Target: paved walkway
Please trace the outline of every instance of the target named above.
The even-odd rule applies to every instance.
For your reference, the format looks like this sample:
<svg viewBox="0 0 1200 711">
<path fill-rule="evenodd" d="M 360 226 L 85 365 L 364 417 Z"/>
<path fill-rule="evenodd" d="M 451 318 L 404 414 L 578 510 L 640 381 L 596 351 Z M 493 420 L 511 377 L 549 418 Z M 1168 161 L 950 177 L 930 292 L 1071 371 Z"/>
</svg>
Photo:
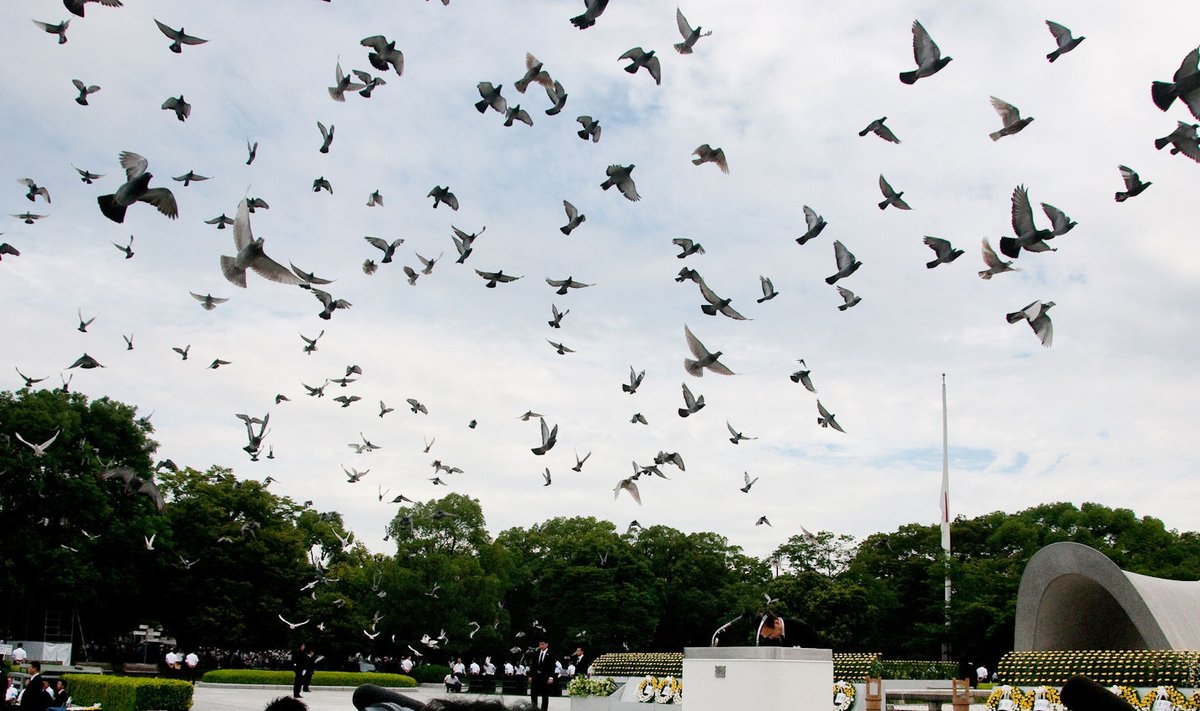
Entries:
<svg viewBox="0 0 1200 711">
<path fill-rule="evenodd" d="M 238 685 L 198 683 L 194 690 L 192 711 L 262 711 L 271 700 L 291 693 L 291 686 Z M 354 687 L 314 687 L 312 691 L 302 694 L 302 699 L 312 711 L 354 711 L 351 698 Z M 440 685 L 398 690 L 406 695 L 423 702 L 447 696 Z M 499 699 L 509 706 L 529 698 L 509 695 L 480 695 L 463 693 L 451 695 L 455 697 Z M 549 701 L 549 711 L 569 711 L 570 701 L 568 697 L 552 697 Z"/>
</svg>

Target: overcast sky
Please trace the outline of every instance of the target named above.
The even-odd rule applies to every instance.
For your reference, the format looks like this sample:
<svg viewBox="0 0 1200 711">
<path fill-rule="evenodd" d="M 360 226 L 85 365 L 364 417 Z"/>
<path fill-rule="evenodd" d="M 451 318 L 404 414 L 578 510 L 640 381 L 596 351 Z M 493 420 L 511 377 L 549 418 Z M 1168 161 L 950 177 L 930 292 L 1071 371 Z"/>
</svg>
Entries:
<svg viewBox="0 0 1200 711">
<path fill-rule="evenodd" d="M 129 0 L 119 9 L 90 2 L 61 45 L 29 20 L 58 23 L 70 15 L 54 0 L 9 0 L 1 5 L 0 82 L 0 236 L 22 252 L 0 262 L 0 388 L 22 386 L 14 367 L 54 388 L 70 372 L 74 391 L 126 401 L 152 417 L 160 456 L 191 467 L 230 466 L 240 478 L 276 478 L 271 490 L 342 514 L 359 539 L 380 552 L 396 493 L 422 501 L 455 491 L 479 498 L 492 533 L 571 514 L 716 532 L 761 557 L 803 528 L 863 536 L 912 522 L 937 523 L 941 462 L 941 373 L 948 383 L 952 515 L 970 516 L 1063 500 L 1129 508 L 1181 530 L 1196 530 L 1197 332 L 1196 163 L 1152 146 L 1191 115 L 1179 101 L 1165 114 L 1150 101 L 1150 81 L 1168 80 L 1197 42 L 1195 2 L 817 3 L 690 0 L 681 11 L 712 34 L 680 56 L 674 2 L 618 0 L 586 31 L 568 22 L 584 5 L 574 0 L 193 2 Z M 232 232 L 203 224 L 250 194 L 270 203 L 250 217 L 270 256 L 337 281 L 325 288 L 354 305 L 323 322 L 311 293 L 249 274 L 245 290 L 222 277 L 218 256 L 234 254 Z M 981 239 L 1010 235 L 1010 195 L 1027 185 L 1040 227 L 1044 200 L 1079 223 L 1052 243 L 1059 251 L 1020 256 L 1017 271 L 981 281 Z M 156 186 L 170 187 L 180 204 L 175 222 L 139 203 L 119 225 L 101 215 L 95 199 L 122 184 L 121 150 L 145 155 Z M 952 63 L 909 87 L 896 74 L 915 68 L 910 26 L 918 19 Z M 640 482 L 643 506 L 612 488 L 660 450 L 681 452 L 687 470 Z M 1004 315 L 1036 300 L 1053 301 L 1054 345 L 1044 348 L 1026 323 L 1008 324 Z M 339 62 L 385 78 L 369 99 L 328 95 Z M 570 95 L 558 117 L 540 85 L 516 93 L 530 51 Z M 379 33 L 394 41 L 406 58 L 403 77 L 373 69 L 359 40 Z M 737 375 L 686 375 L 685 325 Z M 531 113 L 532 127 L 473 109 L 483 80 Z M 672 278 L 687 265 L 749 320 L 703 315 L 697 285 Z M 269 417 L 274 460 L 249 461 L 240 413 Z M 841 283 L 863 299 L 845 313 L 833 286 L 835 239 L 864 263 Z M 989 141 L 1001 123 L 988 97 L 1005 99 L 1036 119 L 1021 134 Z M 638 203 L 599 188 L 609 164 L 634 164 Z M 617 57 L 635 45 L 658 52 L 661 87 L 644 70 L 630 76 Z M 1051 65 L 1050 18 L 1088 39 Z M 361 263 L 383 256 L 363 236 L 405 240 L 393 262 L 366 276 Z M 173 55 L 153 19 L 210 41 Z M 924 235 L 946 238 L 966 254 L 932 270 Z M 364 370 L 358 382 L 311 399 L 302 388 L 342 376 L 350 363 Z M 559 428 L 557 446 L 538 457 L 538 422 L 517 419 L 529 409 Z M 912 211 L 878 210 L 880 174 L 903 193 Z M 1119 163 L 1155 185 L 1121 205 Z M 450 225 L 481 234 L 466 264 L 456 264 Z M 702 143 L 725 149 L 731 173 L 689 160 Z M 800 247 L 806 204 L 830 222 L 819 237 Z M 401 270 L 419 254 L 443 259 L 411 287 Z M 588 114 L 603 126 L 598 144 L 578 139 L 575 117 Z M 455 213 L 425 197 L 434 185 L 449 186 L 462 205 Z M 561 235 L 566 198 L 588 217 L 570 236 Z M 902 143 L 856 133 L 881 115 Z M 194 108 L 186 123 L 159 106 L 181 93 Z M 559 296 L 544 280 L 570 277 L 594 285 Z M 21 177 L 47 187 L 54 202 L 27 202 Z M 817 395 L 847 432 L 817 426 Z M 523 276 L 487 290 L 475 269 Z M 805 359 L 818 395 L 787 379 Z M 682 383 L 707 405 L 682 419 Z M 434 458 L 465 471 L 432 485 Z M 317 121 L 337 127 L 330 152 L 321 155 Z M 700 241 L 706 252 L 678 259 L 677 237 Z M 631 366 L 647 375 L 636 395 L 621 392 Z M 72 78 L 102 88 L 77 106 Z M 771 278 L 780 296 L 759 305 L 761 275 Z M 85 351 L 105 369 L 65 371 Z M 205 312 L 188 291 L 230 299 Z M 170 178 L 191 170 L 213 179 L 186 187 Z M 48 216 L 31 226 L 7 215 L 28 210 Z M 358 484 L 347 483 L 342 467 L 370 470 Z M 731 445 L 726 422 L 755 439 Z M 383 449 L 355 455 L 361 433 Z M 105 175 L 87 186 L 72 165 Z M 316 177 L 329 179 L 334 193 L 312 192 Z M 246 141 L 258 142 L 257 160 L 246 166 Z M 310 356 L 301 338 L 325 333 Z M 429 415 L 410 413 L 408 397 L 426 404 Z M 134 237 L 132 260 L 113 247 Z M 569 314 L 552 330 L 551 305 Z M 80 334 L 77 311 L 97 320 Z M 362 397 L 344 410 L 332 396 Z M 759 481 L 742 494 L 743 471 Z M 592 455 L 577 474 L 574 453 Z M 575 349 L 559 356 L 547 339 Z M 365 206 L 375 189 L 386 205 Z M 191 344 L 187 362 L 171 349 Z"/>
</svg>

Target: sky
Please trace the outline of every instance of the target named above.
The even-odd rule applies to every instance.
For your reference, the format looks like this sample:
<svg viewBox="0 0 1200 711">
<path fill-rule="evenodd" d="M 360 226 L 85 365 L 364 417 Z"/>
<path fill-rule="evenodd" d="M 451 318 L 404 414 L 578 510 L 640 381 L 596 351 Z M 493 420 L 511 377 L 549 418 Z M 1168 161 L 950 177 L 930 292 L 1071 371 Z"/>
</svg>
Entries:
<svg viewBox="0 0 1200 711">
<path fill-rule="evenodd" d="M 617 0 L 585 31 L 568 22 L 584 5 L 574 0 L 196 2 L 128 0 L 117 9 L 90 2 L 59 44 L 30 21 L 60 22 L 70 15 L 54 0 L 10 0 L 1 5 L 0 79 L 0 239 L 21 251 L 0 261 L 0 388 L 21 388 L 16 368 L 54 388 L 70 373 L 72 391 L 129 402 L 153 422 L 159 457 L 199 469 L 220 464 L 245 479 L 275 478 L 270 491 L 341 513 L 358 540 L 381 553 L 396 494 L 423 501 L 457 492 L 479 499 L 491 533 L 569 515 L 713 532 L 762 557 L 802 529 L 863 536 L 940 518 L 943 373 L 947 387 L 951 515 L 969 517 L 1063 500 L 1127 508 L 1179 530 L 1196 530 L 1194 440 L 1200 260 L 1192 211 L 1200 165 L 1152 146 L 1191 115 L 1179 101 L 1164 114 L 1150 101 L 1150 81 L 1169 80 L 1197 41 L 1194 2 L 857 3 L 689 1 L 678 9 L 711 34 L 681 56 L 673 2 Z M 223 278 L 218 257 L 234 254 L 232 232 L 204 224 L 250 195 L 270 204 L 249 217 L 269 256 L 333 280 L 326 290 L 352 304 L 325 322 L 311 293 L 250 274 L 244 290 Z M 1027 185 L 1039 227 L 1046 201 L 1079 223 L 1042 254 L 1022 253 L 1013 272 L 982 281 L 981 239 L 1010 235 L 1010 195 Z M 176 221 L 139 202 L 120 225 L 102 216 L 95 199 L 121 185 L 120 151 L 144 155 L 155 185 L 172 189 L 180 210 Z M 896 74 L 914 68 L 911 26 L 918 19 L 951 62 L 938 74 L 904 86 Z M 639 480 L 642 506 L 612 488 L 660 451 L 680 452 L 687 470 Z M 337 63 L 385 78 L 369 98 L 330 99 Z M 569 93 L 559 116 L 539 85 L 515 92 L 530 52 Z M 684 373 L 685 325 L 736 375 Z M 532 127 L 473 109 L 485 80 L 532 115 Z M 382 33 L 405 55 L 403 76 L 370 67 L 361 39 Z M 1044 348 L 1028 325 L 1004 317 L 1037 300 L 1052 301 L 1053 346 Z M 698 286 L 673 279 L 686 265 L 748 320 L 702 314 Z M 250 462 L 238 413 L 269 417 L 271 458 Z M 846 312 L 833 285 L 835 239 L 864 264 L 841 283 L 863 299 Z M 1022 133 L 990 141 L 1001 123 L 988 97 L 1004 99 L 1035 119 Z M 599 188 L 611 164 L 632 165 L 639 202 Z M 662 84 L 617 58 L 633 46 L 657 51 Z M 1087 39 L 1051 64 L 1050 18 Z M 367 276 L 362 262 L 383 257 L 363 236 L 405 240 L 393 261 Z M 947 239 L 966 254 L 931 270 L 925 235 Z M 175 55 L 154 20 L 210 41 Z M 559 428 L 556 447 L 538 457 L 539 423 L 518 418 L 531 409 Z M 303 387 L 343 376 L 352 363 L 364 371 L 355 383 L 308 398 Z M 880 210 L 879 175 L 901 190 L 912 211 Z M 1122 163 L 1154 186 L 1119 205 Z M 465 264 L 456 264 L 450 228 L 481 234 Z M 829 221 L 824 233 L 801 247 L 806 204 Z M 730 172 L 690 160 L 704 143 L 726 151 Z M 442 259 L 411 286 L 401 270 L 419 254 Z M 881 115 L 902 143 L 856 134 Z M 705 409 L 681 419 L 682 385 L 705 399 Z M 461 208 L 431 207 L 433 186 L 450 186 Z M 558 296 L 545 280 L 570 276 L 591 286 Z M 580 114 L 600 120 L 599 142 L 578 139 Z M 48 188 L 53 203 L 26 201 L 22 177 Z M 180 94 L 194 107 L 184 123 L 160 104 Z M 567 237 L 563 199 L 577 206 L 587 220 Z M 488 290 L 475 269 L 522 276 Z M 817 394 L 788 380 L 804 358 Z M 817 426 L 817 397 L 846 432 Z M 706 251 L 680 259 L 674 238 L 692 238 Z M 464 470 L 433 485 L 433 459 Z M 71 79 L 102 87 L 80 107 Z M 622 392 L 631 367 L 647 374 L 635 395 Z M 330 151 L 322 155 L 318 121 L 336 128 Z M 105 368 L 65 370 L 85 351 Z M 205 312 L 189 292 L 230 299 Z M 771 279 L 779 296 L 761 304 L 760 275 Z M 212 178 L 186 186 L 170 179 L 191 170 Z M 30 226 L 11 216 L 27 210 L 47 216 Z M 322 333 L 315 352 L 306 355 L 301 337 Z M 727 423 L 754 439 L 731 444 Z M 383 448 L 355 455 L 362 436 Z M 74 167 L 105 175 L 84 185 Z M 312 191 L 317 177 L 329 179 L 334 193 Z M 419 399 L 429 414 L 410 413 L 405 399 Z M 570 313 L 551 329 L 551 305 Z M 350 484 L 342 467 L 370 471 Z M 256 160 L 247 166 L 247 141 L 259 143 Z M 134 238 L 132 260 L 116 248 Z M 79 333 L 78 312 L 96 321 Z M 361 397 L 344 409 L 331 397 Z M 385 205 L 365 205 L 376 189 Z M 758 481 L 743 494 L 743 473 Z"/>
</svg>

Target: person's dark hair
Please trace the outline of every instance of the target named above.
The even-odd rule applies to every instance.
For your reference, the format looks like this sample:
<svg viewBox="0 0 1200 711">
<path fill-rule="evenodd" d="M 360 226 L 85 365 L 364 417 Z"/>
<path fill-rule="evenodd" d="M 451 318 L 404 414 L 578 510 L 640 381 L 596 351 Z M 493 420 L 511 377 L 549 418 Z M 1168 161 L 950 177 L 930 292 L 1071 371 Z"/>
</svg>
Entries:
<svg viewBox="0 0 1200 711">
<path fill-rule="evenodd" d="M 307 711 L 308 707 L 302 700 L 291 696 L 281 696 L 274 699 L 265 707 L 264 711 Z"/>
<path fill-rule="evenodd" d="M 30 661 L 29 664 L 31 670 L 37 672 L 41 672 L 41 667 L 40 662 L 36 661 Z"/>
</svg>

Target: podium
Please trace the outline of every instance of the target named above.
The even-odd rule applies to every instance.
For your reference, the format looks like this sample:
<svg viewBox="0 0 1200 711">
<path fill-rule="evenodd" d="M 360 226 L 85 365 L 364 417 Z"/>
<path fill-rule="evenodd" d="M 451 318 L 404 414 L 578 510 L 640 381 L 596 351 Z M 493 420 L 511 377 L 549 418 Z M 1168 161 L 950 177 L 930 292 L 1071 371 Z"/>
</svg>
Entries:
<svg viewBox="0 0 1200 711">
<path fill-rule="evenodd" d="M 685 681 L 683 697 L 689 711 L 727 711 L 752 704 L 756 711 L 788 711 L 829 708 L 832 699 L 833 673 L 832 649 L 772 647 L 689 647 L 684 649 L 683 674 Z"/>
</svg>

